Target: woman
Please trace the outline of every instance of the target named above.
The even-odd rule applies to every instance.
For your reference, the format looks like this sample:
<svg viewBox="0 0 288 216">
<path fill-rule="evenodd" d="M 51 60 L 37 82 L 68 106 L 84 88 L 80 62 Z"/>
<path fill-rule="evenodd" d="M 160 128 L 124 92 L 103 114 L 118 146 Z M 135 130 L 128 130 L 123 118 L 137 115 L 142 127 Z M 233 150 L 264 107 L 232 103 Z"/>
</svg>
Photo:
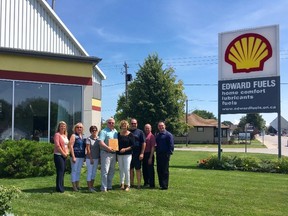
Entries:
<svg viewBox="0 0 288 216">
<path fill-rule="evenodd" d="M 88 189 L 90 192 L 94 192 L 96 191 L 94 187 L 94 182 L 97 171 L 98 163 L 100 156 L 100 149 L 99 142 L 97 134 L 98 130 L 96 126 L 91 126 L 89 129 L 91 135 L 90 137 L 86 139 L 86 157 L 87 177 L 87 183 Z"/>
<path fill-rule="evenodd" d="M 64 192 L 64 179 L 66 159 L 69 153 L 68 150 L 67 145 L 69 142 L 67 135 L 67 125 L 64 121 L 60 121 L 57 126 L 56 132 L 54 136 L 54 161 L 56 169 L 56 191 L 62 193 Z"/>
<path fill-rule="evenodd" d="M 121 189 L 127 191 L 131 190 L 130 189 L 130 165 L 132 157 L 132 149 L 135 144 L 135 139 L 133 135 L 129 130 L 128 132 L 129 125 L 127 121 L 123 120 L 120 123 L 120 133 L 118 133 L 118 140 L 119 150 L 117 153 L 119 168 Z M 125 180 L 125 185 L 124 183 Z"/>
<path fill-rule="evenodd" d="M 73 130 L 74 132 L 70 138 L 69 145 L 70 152 L 71 156 L 71 178 L 72 186 L 74 191 L 78 191 L 80 189 L 79 180 L 80 182 L 81 168 L 82 168 L 85 156 L 85 145 L 86 147 L 85 141 L 83 137 L 83 129 L 84 131 L 83 124 L 80 122 L 75 125 Z"/>
</svg>

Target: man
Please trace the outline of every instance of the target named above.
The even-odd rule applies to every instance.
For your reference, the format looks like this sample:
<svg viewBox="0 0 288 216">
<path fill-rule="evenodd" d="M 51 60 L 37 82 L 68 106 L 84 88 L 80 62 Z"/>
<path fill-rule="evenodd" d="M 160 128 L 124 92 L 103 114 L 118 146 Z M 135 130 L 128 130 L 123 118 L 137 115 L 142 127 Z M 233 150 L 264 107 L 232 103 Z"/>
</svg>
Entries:
<svg viewBox="0 0 288 216">
<path fill-rule="evenodd" d="M 165 123 L 161 120 L 158 124 L 158 128 L 159 132 L 156 136 L 156 151 L 157 171 L 160 188 L 162 190 L 166 190 L 168 189 L 169 177 L 169 165 L 170 157 L 173 153 L 174 149 L 174 142 L 173 135 L 169 132 L 166 129 Z"/>
<path fill-rule="evenodd" d="M 118 137 L 118 133 L 116 129 L 114 128 L 115 124 L 115 120 L 113 118 L 109 118 L 107 121 L 107 127 L 100 131 L 99 138 L 99 143 L 101 151 L 100 150 L 101 164 L 101 191 L 106 192 L 108 191 L 106 190 L 112 190 L 112 182 L 114 175 L 115 171 L 116 157 L 116 151 L 109 146 L 109 140 L 112 139 L 117 139 Z"/>
<path fill-rule="evenodd" d="M 145 140 L 145 136 L 143 131 L 137 128 L 137 120 L 134 118 L 132 118 L 130 122 L 130 132 L 134 135 L 135 139 L 135 145 L 133 148 L 131 165 L 130 166 L 130 179 L 131 185 L 134 185 L 134 167 L 136 171 L 137 183 L 137 188 L 140 189 L 141 187 L 141 161 L 143 160 L 144 156 L 144 152 L 146 145 Z"/>
<path fill-rule="evenodd" d="M 152 128 L 150 124 L 146 124 L 144 127 L 144 130 L 146 138 L 146 146 L 144 154 L 143 162 L 143 166 L 142 170 L 144 182 L 144 187 L 149 186 L 151 187 L 149 188 L 154 188 L 155 186 L 155 180 L 154 161 L 154 152 L 155 146 L 156 140 L 155 142 L 155 137 L 152 133 Z"/>
</svg>

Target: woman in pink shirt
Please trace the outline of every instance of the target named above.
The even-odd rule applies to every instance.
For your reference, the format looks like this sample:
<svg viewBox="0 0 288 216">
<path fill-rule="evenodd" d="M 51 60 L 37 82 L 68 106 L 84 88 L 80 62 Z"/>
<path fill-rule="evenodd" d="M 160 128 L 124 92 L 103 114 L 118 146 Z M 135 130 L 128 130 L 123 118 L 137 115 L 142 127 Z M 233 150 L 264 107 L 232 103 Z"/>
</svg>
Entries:
<svg viewBox="0 0 288 216">
<path fill-rule="evenodd" d="M 67 157 L 69 153 L 68 148 L 68 143 L 69 143 L 67 131 L 67 125 L 64 121 L 60 121 L 57 126 L 57 130 L 54 136 L 54 161 L 56 169 L 56 191 L 62 193 L 64 192 L 64 184 L 65 162 Z"/>
</svg>

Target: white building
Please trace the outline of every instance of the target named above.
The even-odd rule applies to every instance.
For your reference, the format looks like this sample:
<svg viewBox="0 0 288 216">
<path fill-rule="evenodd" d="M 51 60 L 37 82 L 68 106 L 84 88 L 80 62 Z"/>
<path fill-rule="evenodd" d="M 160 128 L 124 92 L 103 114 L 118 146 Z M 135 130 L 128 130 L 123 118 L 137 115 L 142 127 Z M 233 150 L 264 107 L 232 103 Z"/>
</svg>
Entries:
<svg viewBox="0 0 288 216">
<path fill-rule="evenodd" d="M 39 133 L 40 140 L 47 141 L 53 136 L 57 124 L 61 119 L 68 124 L 70 135 L 73 125 L 80 121 L 84 123 L 86 136 L 90 134 L 88 129 L 91 125 L 95 125 L 99 128 L 101 124 L 101 92 L 102 80 L 107 78 L 97 65 L 102 59 L 95 57 L 90 57 L 85 50 L 45 0 L 0 0 L 0 142 L 4 139 L 29 139 L 35 132 Z"/>
<path fill-rule="evenodd" d="M 288 121 L 284 118 L 281 116 L 281 133 L 285 133 L 285 135 L 288 131 Z M 277 117 L 270 123 L 270 127 L 271 126 L 276 130 L 278 131 L 278 117 Z"/>
</svg>

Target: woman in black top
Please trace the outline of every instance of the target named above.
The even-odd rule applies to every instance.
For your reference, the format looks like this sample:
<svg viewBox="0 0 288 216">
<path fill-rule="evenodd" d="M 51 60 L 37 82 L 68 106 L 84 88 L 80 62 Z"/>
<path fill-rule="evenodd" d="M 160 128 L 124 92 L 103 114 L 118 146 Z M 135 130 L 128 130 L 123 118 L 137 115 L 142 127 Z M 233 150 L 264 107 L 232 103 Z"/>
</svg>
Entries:
<svg viewBox="0 0 288 216">
<path fill-rule="evenodd" d="M 121 189 L 128 191 L 130 190 L 130 165 L 132 157 L 132 149 L 135 144 L 135 139 L 133 135 L 133 134 L 128 131 L 129 125 L 128 121 L 122 120 L 120 123 L 120 132 L 118 135 L 118 140 L 119 150 L 117 153 L 118 162 L 119 166 L 120 178 Z"/>
</svg>

